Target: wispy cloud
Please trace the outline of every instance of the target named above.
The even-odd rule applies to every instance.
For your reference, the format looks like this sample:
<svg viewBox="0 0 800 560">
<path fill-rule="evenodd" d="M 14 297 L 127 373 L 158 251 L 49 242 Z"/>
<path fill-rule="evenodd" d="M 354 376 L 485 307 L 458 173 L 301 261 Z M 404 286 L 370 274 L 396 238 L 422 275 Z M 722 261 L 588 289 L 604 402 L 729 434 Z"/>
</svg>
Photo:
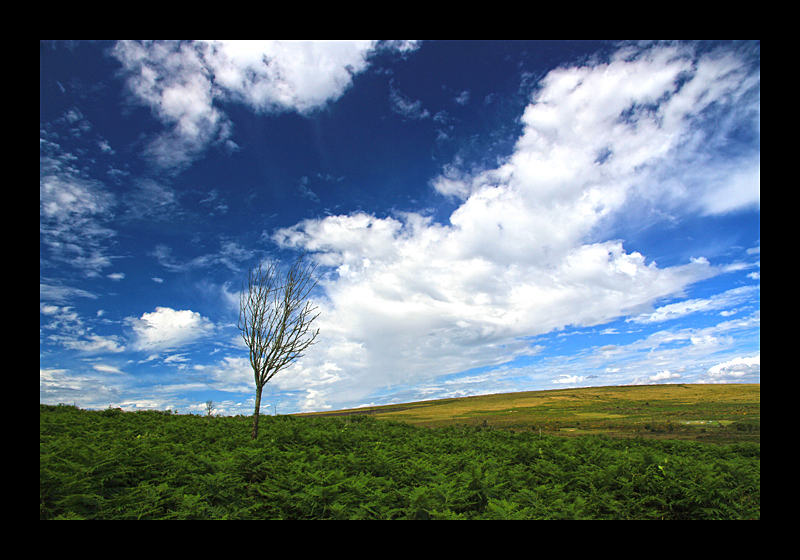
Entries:
<svg viewBox="0 0 800 560">
<path fill-rule="evenodd" d="M 121 371 L 117 366 L 101 363 L 93 364 L 92 368 L 96 371 L 103 373 L 112 374 L 123 374 L 126 372 Z"/>
<path fill-rule="evenodd" d="M 114 216 L 115 198 L 101 183 L 87 176 L 73 165 L 73 157 L 62 150 L 60 146 L 48 140 L 40 140 L 40 237 L 48 250 L 46 257 L 55 261 L 68 264 L 82 271 L 86 276 L 99 276 L 102 269 L 110 266 L 112 258 L 107 249 L 107 241 L 117 233 L 108 226 Z"/>
<path fill-rule="evenodd" d="M 158 244 L 150 253 L 158 262 L 162 266 L 172 272 L 179 272 L 194 269 L 209 268 L 217 266 L 223 266 L 234 272 L 240 272 L 242 263 L 250 259 L 256 254 L 255 250 L 246 248 L 237 242 L 220 238 L 218 251 L 201 255 L 186 261 L 180 261 L 173 256 L 172 250 L 167 244 Z M 164 280 L 152 278 L 158 283 Z"/>
<path fill-rule="evenodd" d="M 40 368 L 40 398 L 43 402 L 58 403 L 67 403 L 80 402 L 81 406 L 88 407 L 105 408 L 111 403 L 118 402 L 122 394 L 120 385 L 110 381 L 109 377 L 117 377 L 116 381 L 121 381 L 122 376 L 110 376 L 105 373 L 96 371 L 84 372 L 76 372 L 68 369 L 56 368 Z"/>
<path fill-rule="evenodd" d="M 458 105 L 464 106 L 468 104 L 470 99 L 470 93 L 468 90 L 464 90 L 457 95 L 454 100 Z"/>
<path fill-rule="evenodd" d="M 729 309 L 759 297 L 760 286 L 746 286 L 735 288 L 708 298 L 687 300 L 662 306 L 651 313 L 647 313 L 626 319 L 627 321 L 637 323 L 658 323 L 666 321 L 679 319 L 691 314 L 703 312 L 710 312 Z"/>
<path fill-rule="evenodd" d="M 430 112 L 423 107 L 422 101 L 418 100 L 413 100 L 404 94 L 396 87 L 392 83 L 390 91 L 390 104 L 391 110 L 406 119 L 413 120 L 425 119 L 430 117 Z"/>
<path fill-rule="evenodd" d="M 184 214 L 184 210 L 180 206 L 178 193 L 166 182 L 147 177 L 149 178 L 138 178 L 132 182 L 132 188 L 123 197 L 125 212 L 124 217 L 128 220 L 140 220 L 171 221 Z"/>
<path fill-rule="evenodd" d="M 707 327 L 666 329 L 642 336 L 630 342 L 575 350 L 571 347 L 561 355 L 553 355 L 552 351 L 546 356 L 530 365 L 504 366 L 487 372 L 485 385 L 476 389 L 490 392 L 491 387 L 503 387 L 507 379 L 513 379 L 515 387 L 536 386 L 542 382 L 590 386 L 636 384 L 652 384 L 676 382 L 703 383 L 757 380 L 760 372 L 760 356 L 754 363 L 751 348 L 737 344 L 738 340 L 747 340 L 760 331 L 760 313 L 754 313 L 737 319 L 722 321 Z M 452 386 L 459 387 L 459 376 L 452 380 Z"/>
<path fill-rule="evenodd" d="M 41 279 L 40 284 L 40 301 L 59 303 L 65 303 L 75 298 L 80 297 L 93 299 L 97 299 L 98 295 L 83 289 L 60 285 L 47 279 Z"/>
<path fill-rule="evenodd" d="M 211 210 L 211 215 L 227 213 L 229 208 L 228 204 L 224 197 L 220 193 L 219 189 L 212 189 L 204 199 L 200 200 L 200 204 L 201 204 L 207 207 Z"/>
<path fill-rule="evenodd" d="M 123 352 L 127 349 L 119 336 L 102 336 L 95 333 L 92 326 L 88 325 L 75 309 L 70 306 L 62 306 L 49 304 L 40 304 L 40 313 L 45 317 L 47 322 L 41 326 L 41 333 L 50 342 L 72 350 L 90 354 L 115 353 Z"/>
</svg>

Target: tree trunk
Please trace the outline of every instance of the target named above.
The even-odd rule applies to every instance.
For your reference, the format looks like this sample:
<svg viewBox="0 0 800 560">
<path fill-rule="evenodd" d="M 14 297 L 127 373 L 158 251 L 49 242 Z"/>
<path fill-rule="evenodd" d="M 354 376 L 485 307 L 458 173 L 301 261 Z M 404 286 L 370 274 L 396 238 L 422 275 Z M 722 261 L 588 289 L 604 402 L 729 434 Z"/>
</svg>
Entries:
<svg viewBox="0 0 800 560">
<path fill-rule="evenodd" d="M 258 430 L 260 414 L 260 405 L 262 393 L 263 386 L 258 386 L 257 388 L 256 397 L 254 417 L 253 426 L 251 437 L 252 440 L 256 440 L 258 435 Z"/>
</svg>

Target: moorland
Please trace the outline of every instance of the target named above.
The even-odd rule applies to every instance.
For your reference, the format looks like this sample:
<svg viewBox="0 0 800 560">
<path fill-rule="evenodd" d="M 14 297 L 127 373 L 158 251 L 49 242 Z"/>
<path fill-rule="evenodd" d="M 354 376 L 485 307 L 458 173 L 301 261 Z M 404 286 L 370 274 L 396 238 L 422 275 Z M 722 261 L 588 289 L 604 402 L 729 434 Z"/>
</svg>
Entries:
<svg viewBox="0 0 800 560">
<path fill-rule="evenodd" d="M 374 416 L 379 419 L 400 421 L 423 427 L 479 426 L 505 430 L 532 430 L 543 434 L 571 436 L 590 434 L 602 434 L 614 437 L 636 437 L 701 440 L 711 442 L 760 441 L 760 384 L 666 384 L 656 385 L 595 387 L 495 394 L 312 413 L 297 416 L 332 416 L 362 414 Z"/>
<path fill-rule="evenodd" d="M 84 410 L 70 405 L 40 405 L 40 519 L 644 519 L 760 519 L 760 385 L 672 386 L 593 388 L 482 396 L 308 415 L 264 416 L 257 441 L 250 440 L 251 416 L 205 417 L 160 411 Z"/>
</svg>

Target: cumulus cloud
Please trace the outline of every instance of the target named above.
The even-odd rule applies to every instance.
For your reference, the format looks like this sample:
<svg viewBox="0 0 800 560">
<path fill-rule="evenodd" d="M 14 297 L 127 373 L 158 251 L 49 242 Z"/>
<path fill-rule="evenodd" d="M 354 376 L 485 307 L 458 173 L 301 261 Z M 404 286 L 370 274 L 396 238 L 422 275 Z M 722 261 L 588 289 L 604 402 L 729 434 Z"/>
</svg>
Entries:
<svg viewBox="0 0 800 560">
<path fill-rule="evenodd" d="M 583 382 L 586 379 L 585 376 L 571 375 L 573 376 L 567 375 L 562 375 L 558 378 L 553 381 L 554 384 L 571 384 Z"/>
<path fill-rule="evenodd" d="M 152 139 L 144 154 L 162 169 L 180 170 L 196 159 L 211 144 L 222 146 L 229 150 L 237 148 L 231 139 L 233 125 L 216 101 L 242 103 L 259 112 L 296 111 L 305 115 L 342 96 L 352 83 L 353 76 L 365 70 L 369 64 L 369 57 L 377 50 L 396 50 L 404 54 L 416 48 L 412 43 L 400 42 L 379 44 L 375 41 L 201 41 L 191 42 L 169 41 L 120 41 L 111 52 L 121 64 L 129 96 L 133 103 L 149 107 L 156 118 L 167 126 L 167 130 Z"/>
<path fill-rule="evenodd" d="M 660 371 L 656 374 L 645 377 L 640 377 L 634 380 L 633 385 L 646 385 L 660 383 L 674 379 L 680 379 L 682 374 L 669 371 L 666 368 L 664 371 Z"/>
<path fill-rule="evenodd" d="M 215 331 L 215 326 L 210 320 L 191 310 L 177 310 L 167 307 L 157 307 L 154 312 L 144 313 L 140 318 L 129 317 L 124 320 L 132 331 L 131 348 L 136 351 L 159 352 L 177 348 L 195 341 L 211 334 Z"/>
<path fill-rule="evenodd" d="M 713 379 L 718 380 L 726 378 L 738 379 L 750 375 L 760 374 L 760 354 L 753 357 L 737 357 L 731 360 L 716 365 L 708 369 L 708 375 Z"/>
<path fill-rule="evenodd" d="M 634 195 L 646 199 L 695 206 L 704 213 L 722 213 L 759 204 L 759 144 L 760 116 L 759 76 L 750 71 L 746 58 L 712 53 L 696 59 L 690 46 L 652 48 L 635 54 L 622 49 L 608 63 L 555 69 L 541 81 L 523 115 L 524 132 L 509 163 L 460 184 L 460 194 L 463 198 L 494 184 L 504 184 L 524 194 L 526 202 L 546 211 L 558 204 L 568 204 L 589 220 L 573 220 L 575 236 Z M 724 149 L 733 133 L 753 135 L 750 151 L 724 155 Z M 434 184 L 450 195 L 458 191 L 450 180 Z"/>
<path fill-rule="evenodd" d="M 339 98 L 350 85 L 354 75 L 363 71 L 368 65 L 367 58 L 375 48 L 377 41 L 339 41 L 323 42 L 301 41 L 209 41 L 206 58 L 209 67 L 213 69 L 215 84 L 224 89 L 226 96 L 241 101 L 258 110 L 266 111 L 295 110 L 301 113 L 311 111 Z"/>
<path fill-rule="evenodd" d="M 522 117 L 523 131 L 511 156 L 499 167 L 472 174 L 450 166 L 432 188 L 461 202 L 445 225 L 419 213 L 399 213 L 383 219 L 361 213 L 307 220 L 275 232 L 274 238 L 281 246 L 311 250 L 319 262 L 333 270 L 325 279 L 320 325 L 326 339 L 315 353 L 318 359 L 337 364 L 366 393 L 382 385 L 423 380 L 468 369 L 505 363 L 532 352 L 528 338 L 570 326 L 597 326 L 620 317 L 638 315 L 659 300 L 681 293 L 688 285 L 721 272 L 700 256 L 680 266 L 660 268 L 638 252 L 627 253 L 621 240 L 603 240 L 604 225 L 643 200 L 658 200 L 688 207 L 694 194 L 655 180 L 663 170 L 690 158 L 690 142 L 708 136 L 702 117 L 704 110 L 736 103 L 754 83 L 739 59 L 714 56 L 698 59 L 689 48 L 660 46 L 640 51 L 621 51 L 606 63 L 552 70 L 539 84 Z M 710 195 L 725 187 L 711 185 L 699 194 Z M 741 206 L 753 203 L 751 195 L 742 197 Z M 705 202 L 704 211 L 717 211 Z"/>
<path fill-rule="evenodd" d="M 133 102 L 150 108 L 155 117 L 171 128 L 151 141 L 146 150 L 146 155 L 159 166 L 166 169 L 184 167 L 197 157 L 208 144 L 218 138 L 223 142 L 230 133 L 230 127 L 223 113 L 213 105 L 213 86 L 200 49 L 193 43 L 154 41 L 143 42 L 133 41 L 120 41 L 111 52 L 121 64 L 126 78 L 126 85 L 130 98 Z"/>
</svg>

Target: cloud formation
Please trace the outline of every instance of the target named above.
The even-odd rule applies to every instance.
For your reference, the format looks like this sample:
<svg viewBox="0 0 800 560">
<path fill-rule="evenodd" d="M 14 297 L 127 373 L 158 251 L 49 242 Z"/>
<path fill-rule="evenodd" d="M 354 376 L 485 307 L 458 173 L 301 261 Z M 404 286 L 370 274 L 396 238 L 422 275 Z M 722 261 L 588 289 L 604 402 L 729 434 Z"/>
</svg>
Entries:
<svg viewBox="0 0 800 560">
<path fill-rule="evenodd" d="M 112 263 L 106 247 L 108 240 L 117 234 L 107 226 L 114 215 L 115 198 L 97 181 L 92 179 L 73 165 L 73 157 L 62 150 L 58 144 L 40 138 L 40 239 L 49 250 L 49 257 L 58 262 L 66 263 L 81 270 L 87 276 L 100 276 L 100 271 Z"/>
<path fill-rule="evenodd" d="M 718 381 L 728 377 L 733 379 L 742 378 L 746 376 L 760 374 L 760 354 L 753 357 L 738 357 L 728 361 L 716 365 L 708 369 L 708 375 L 713 379 Z"/>
<path fill-rule="evenodd" d="M 755 294 L 760 291 L 760 286 L 744 286 L 729 290 L 706 299 L 694 299 L 668 304 L 660 307 L 651 313 L 644 313 L 635 317 L 631 317 L 628 321 L 639 323 L 658 323 L 678 319 L 690 314 L 701 312 L 710 312 L 730 308 L 744 303 Z"/>
<path fill-rule="evenodd" d="M 320 359 L 335 364 L 365 392 L 393 383 L 420 381 L 472 368 L 499 365 L 532 352 L 529 338 L 569 326 L 591 326 L 650 311 L 654 302 L 681 293 L 692 284 L 721 272 L 700 255 L 683 265 L 661 268 L 637 252 L 627 253 L 622 241 L 602 239 L 608 223 L 657 201 L 679 211 L 720 213 L 759 204 L 758 158 L 704 186 L 658 181 L 665 168 L 686 171 L 711 156 L 718 131 L 709 131 L 703 114 L 709 110 L 730 112 L 730 127 L 757 127 L 757 111 L 740 108 L 758 104 L 748 97 L 757 83 L 740 59 L 711 53 L 698 58 L 688 46 L 618 51 L 609 62 L 553 70 L 540 82 L 521 118 L 524 128 L 512 155 L 501 166 L 472 174 L 450 166 L 431 186 L 460 204 L 445 225 L 419 213 L 399 213 L 382 219 L 362 213 L 307 220 L 274 233 L 280 246 L 311 250 L 318 262 L 335 270 L 325 279 L 326 299 L 320 319 L 326 348 L 316 352 Z M 574 381 L 567 375 L 557 382 Z M 722 197 L 728 205 L 714 203 Z"/>
<path fill-rule="evenodd" d="M 413 100 L 404 94 L 392 84 L 390 88 L 390 104 L 391 110 L 406 119 L 415 120 L 425 119 L 430 117 L 430 112 L 424 108 L 420 100 Z"/>
<path fill-rule="evenodd" d="M 759 285 L 753 260 L 758 214 L 760 203 L 760 69 L 758 42 L 628 46 L 550 70 L 528 56 L 528 44 L 513 53 L 506 73 L 442 72 L 441 80 L 414 81 L 413 70 L 436 64 L 461 67 L 474 57 L 444 57 L 441 43 L 418 53 L 424 63 L 394 67 L 388 62 L 419 47 L 416 42 L 122 41 L 112 48 L 84 45 L 82 58 L 60 56 L 42 83 L 40 138 L 40 264 L 49 277 L 40 277 L 40 384 L 49 401 L 70 402 L 82 392 L 101 408 L 124 397 L 133 406 L 165 406 L 183 392 L 182 403 L 207 390 L 252 394 L 252 373 L 235 330 L 236 294 L 229 291 L 247 263 L 272 239 L 281 249 L 308 250 L 324 275 L 314 299 L 321 308 L 319 345 L 272 383 L 273 397 L 309 410 L 366 403 L 452 397 L 542 387 L 675 382 L 737 382 L 759 378 Z M 176 177 L 210 150 L 238 151 L 234 118 L 256 122 L 265 134 L 280 136 L 292 130 L 267 130 L 277 113 L 295 112 L 325 129 L 329 121 L 316 112 L 345 95 L 355 82 L 372 107 L 383 109 L 380 120 L 407 132 L 379 138 L 390 143 L 436 141 L 431 154 L 442 170 L 426 185 L 401 180 L 395 169 L 419 167 L 422 178 L 422 162 L 399 154 L 386 168 L 399 187 L 389 197 L 370 173 L 357 173 L 364 160 L 345 153 L 330 169 L 287 169 L 286 188 L 296 187 L 291 206 L 264 207 L 220 161 Z M 118 93 L 96 62 L 112 51 L 129 110 L 120 111 Z M 341 147 L 375 132 L 375 121 L 365 120 L 335 138 Z M 64 79 L 87 67 L 106 93 Z M 689 239 L 716 216 L 740 213 L 722 220 L 730 231 L 707 230 Z M 343 182 L 335 197 L 318 197 L 321 181 Z M 201 294 L 203 315 L 181 307 L 192 294 Z M 252 244 L 267 213 L 273 228 Z M 289 118 L 281 124 L 305 130 L 310 122 Z M 374 188 L 374 203 L 349 196 Z M 243 143 L 241 161 L 260 156 Z M 505 50 L 491 43 L 478 49 L 490 55 Z M 379 67 L 368 80 L 356 77 L 372 66 Z M 316 151 L 334 136 L 318 134 Z M 158 383 L 143 382 L 137 369 Z M 145 156 L 145 166 L 130 155 Z"/>
<path fill-rule="evenodd" d="M 219 103 L 232 102 L 241 103 L 258 112 L 296 111 L 302 114 L 310 113 L 341 97 L 352 83 L 353 77 L 368 67 L 369 57 L 377 51 L 392 50 L 403 53 L 416 48 L 407 42 L 347 41 L 239 41 L 119 41 L 111 52 L 120 63 L 131 102 L 148 107 L 168 129 L 151 140 L 144 154 L 159 167 L 166 170 L 181 170 L 197 158 L 212 144 L 231 150 L 238 149 L 231 139 L 233 126 Z"/>
<path fill-rule="evenodd" d="M 128 317 L 125 321 L 132 331 L 132 349 L 138 351 L 151 352 L 155 354 L 191 343 L 214 332 L 216 327 L 210 320 L 191 310 L 177 310 L 167 307 L 157 307 L 154 312 L 144 313 L 140 318 Z"/>
<path fill-rule="evenodd" d="M 84 321 L 73 307 L 40 303 L 40 313 L 49 321 L 41 327 L 41 334 L 48 333 L 47 340 L 66 348 L 86 353 L 112 353 L 123 352 L 126 348 L 116 336 L 102 336 L 93 332 L 93 327 L 86 325 Z"/>
</svg>

